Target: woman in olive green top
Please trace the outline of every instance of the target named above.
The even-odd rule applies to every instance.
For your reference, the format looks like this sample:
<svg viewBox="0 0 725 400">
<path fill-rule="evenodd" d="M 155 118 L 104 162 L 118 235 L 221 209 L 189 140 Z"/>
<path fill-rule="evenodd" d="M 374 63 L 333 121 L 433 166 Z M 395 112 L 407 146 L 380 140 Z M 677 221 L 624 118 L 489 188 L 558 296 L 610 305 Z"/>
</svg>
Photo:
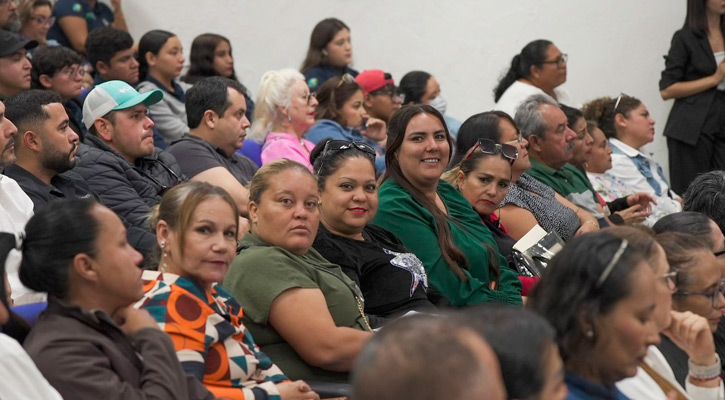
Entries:
<svg viewBox="0 0 725 400">
<path fill-rule="evenodd" d="M 441 114 L 431 107 L 423 105 L 404 106 L 390 119 L 386 157 L 387 168 L 379 193 L 379 210 L 372 223 L 393 232 L 424 264 L 430 284 L 454 306 L 462 306 L 490 302 L 521 304 L 521 286 L 516 272 L 508 267 L 504 259 L 498 252 L 497 246 L 491 234 L 467 201 L 448 183 L 439 179 L 451 156 L 450 136 Z"/>
<path fill-rule="evenodd" d="M 315 178 L 305 166 L 290 160 L 280 159 L 265 165 L 256 173 L 250 184 L 249 212 L 253 231 L 245 235 L 241 242 L 243 249 L 236 258 L 224 281 L 224 285 L 244 307 L 244 322 L 262 350 L 292 379 L 335 381 L 347 381 L 349 371 L 361 348 L 372 335 L 366 316 L 362 312 L 364 306 L 362 296 L 355 283 L 344 274 L 340 267 L 325 260 L 312 246 L 318 228 L 319 218 L 318 204 L 319 198 Z"/>
</svg>

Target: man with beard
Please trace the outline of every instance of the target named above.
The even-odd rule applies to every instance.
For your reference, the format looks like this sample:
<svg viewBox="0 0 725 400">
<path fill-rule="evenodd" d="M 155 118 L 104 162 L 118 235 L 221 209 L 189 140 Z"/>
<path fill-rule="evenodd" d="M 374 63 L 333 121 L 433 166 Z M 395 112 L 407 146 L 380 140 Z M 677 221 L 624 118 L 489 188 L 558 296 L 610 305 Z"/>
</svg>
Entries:
<svg viewBox="0 0 725 400">
<path fill-rule="evenodd" d="M 152 130 L 154 123 L 148 116 L 148 107 L 162 99 L 163 94 L 159 89 L 140 94 L 126 82 L 113 80 L 98 85 L 87 95 L 83 108 L 83 122 L 88 130 L 88 134 L 81 145 L 78 154 L 80 158 L 74 171 L 80 174 L 99 197 L 101 202 L 119 215 L 127 228 L 129 243 L 146 256 L 158 247 L 155 234 L 150 228 L 148 221 L 152 208 L 160 202 L 162 194 L 169 188 L 185 180 L 173 155 L 155 147 Z"/>
<path fill-rule="evenodd" d="M 57 92 L 42 90 L 30 90 L 6 100 L 6 117 L 15 123 L 18 129 L 15 139 L 16 163 L 5 168 L 5 174 L 15 180 L 34 203 L 34 211 L 37 212 L 53 200 L 65 198 L 87 198 L 92 196 L 91 190 L 82 178 L 70 170 L 76 163 L 79 137 L 69 126 L 69 118 L 62 103 L 62 97 Z"/>
<path fill-rule="evenodd" d="M 204 181 L 224 188 L 234 199 L 241 214 L 246 216 L 247 204 L 249 200 L 249 195 L 245 185 L 251 180 L 257 169 L 254 162 L 235 152 L 241 147 L 250 123 L 246 116 L 246 101 L 243 94 L 244 90 L 239 82 L 223 77 L 209 77 L 201 80 L 187 91 L 185 104 L 190 133 L 171 144 L 168 150 L 178 161 L 183 173 L 192 180 Z"/>
<path fill-rule="evenodd" d="M 20 24 L 19 17 L 17 10 L 17 2 L 14 0 L 0 0 L 0 28 L 12 32 L 18 32 L 20 28 Z"/>
</svg>

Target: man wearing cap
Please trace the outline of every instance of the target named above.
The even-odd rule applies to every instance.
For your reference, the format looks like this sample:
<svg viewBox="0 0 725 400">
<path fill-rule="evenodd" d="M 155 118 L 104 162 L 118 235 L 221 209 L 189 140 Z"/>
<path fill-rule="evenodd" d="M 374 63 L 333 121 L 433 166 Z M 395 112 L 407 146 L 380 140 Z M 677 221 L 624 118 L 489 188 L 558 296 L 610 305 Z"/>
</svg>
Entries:
<svg viewBox="0 0 725 400">
<path fill-rule="evenodd" d="M 0 101 L 26 90 L 30 89 L 31 83 L 31 62 L 26 56 L 27 50 L 34 48 L 39 44 L 33 40 L 21 40 L 14 34 L 8 31 L 0 30 Z"/>
<path fill-rule="evenodd" d="M 78 175 L 70 170 L 76 164 L 79 136 L 69 127 L 69 118 L 63 105 L 61 96 L 55 92 L 43 90 L 30 90 L 6 100 L 6 117 L 14 122 L 18 129 L 15 140 L 16 163 L 6 167 L 4 173 L 17 181 L 25 193 L 30 197 L 34 204 L 34 211 L 37 212 L 52 201 L 64 198 L 83 198 L 94 197 L 85 181 Z"/>
<path fill-rule="evenodd" d="M 155 233 L 148 227 L 148 216 L 152 207 L 159 203 L 162 195 L 165 190 L 185 180 L 174 157 L 169 153 L 154 147 L 152 128 L 154 124 L 147 114 L 147 107 L 161 100 L 164 94 L 158 89 L 142 94 L 123 81 L 111 80 L 96 86 L 87 96 L 83 108 L 83 122 L 89 132 L 79 150 L 80 159 L 74 170 L 79 173 L 99 196 L 101 202 L 116 212 L 126 224 L 129 242 L 138 250 L 147 256 L 156 246 Z"/>
<path fill-rule="evenodd" d="M 257 169 L 255 162 L 235 152 L 241 147 L 250 123 L 245 114 L 247 107 L 243 88 L 239 82 L 225 77 L 208 77 L 199 81 L 187 92 L 185 105 L 190 133 L 172 143 L 168 150 L 179 162 L 182 172 L 191 179 L 212 183 L 225 189 L 234 199 L 241 214 L 246 215 L 249 193 L 245 186 L 252 178 Z"/>
<path fill-rule="evenodd" d="M 366 70 L 358 75 L 355 79 L 362 89 L 364 94 L 364 106 L 369 116 L 383 120 L 387 123 L 394 112 L 400 108 L 402 100 L 398 92 L 391 74 L 383 72 L 382 70 Z"/>
</svg>

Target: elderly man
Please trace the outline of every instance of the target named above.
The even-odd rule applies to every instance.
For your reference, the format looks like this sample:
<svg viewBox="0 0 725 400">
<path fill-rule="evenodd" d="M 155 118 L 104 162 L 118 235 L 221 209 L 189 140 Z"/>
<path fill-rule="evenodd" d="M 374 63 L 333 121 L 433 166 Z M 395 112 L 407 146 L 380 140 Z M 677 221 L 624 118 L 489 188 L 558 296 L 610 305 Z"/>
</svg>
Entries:
<svg viewBox="0 0 725 400">
<path fill-rule="evenodd" d="M 82 177 L 68 170 L 76 166 L 79 137 L 70 127 L 69 118 L 63 105 L 61 96 L 52 91 L 40 90 L 31 90 L 6 100 L 6 116 L 14 122 L 18 130 L 15 141 L 16 163 L 6 167 L 4 173 L 17 181 L 23 190 L 33 201 L 35 213 L 50 202 L 62 198 L 80 198 L 95 197 Z"/>
<path fill-rule="evenodd" d="M 397 320 L 385 327 L 370 340 L 361 353 L 353 371 L 351 397 L 357 400 L 386 400 L 409 399 L 424 400 L 445 399 L 472 400 L 476 399 L 503 400 L 506 396 L 498 360 L 489 345 L 472 328 L 451 324 L 450 320 L 436 316 L 415 315 Z"/>
<path fill-rule="evenodd" d="M 154 206 L 160 202 L 161 196 L 168 188 L 185 180 L 174 157 L 169 153 L 154 147 L 152 128 L 154 124 L 147 114 L 148 106 L 162 100 L 163 94 L 159 89 L 141 94 L 125 82 L 114 80 L 97 85 L 88 95 L 83 106 L 83 121 L 89 132 L 79 150 L 80 159 L 75 169 L 99 196 L 102 203 L 117 213 L 127 226 L 129 242 L 140 252 L 148 256 L 157 246 L 155 234 L 149 229 L 148 216 Z"/>
</svg>

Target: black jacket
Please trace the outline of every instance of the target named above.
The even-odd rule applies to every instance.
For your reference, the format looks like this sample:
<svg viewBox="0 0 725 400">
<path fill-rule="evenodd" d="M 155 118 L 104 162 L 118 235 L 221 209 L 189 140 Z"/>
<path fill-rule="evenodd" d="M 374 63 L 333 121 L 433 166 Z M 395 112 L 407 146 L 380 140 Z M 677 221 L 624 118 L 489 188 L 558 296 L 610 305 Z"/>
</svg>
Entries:
<svg viewBox="0 0 725 400">
<path fill-rule="evenodd" d="M 665 59 L 665 69 L 662 73 L 659 85 L 661 91 L 677 82 L 690 81 L 709 76 L 715 73 L 717 67 L 712 49 L 706 36 L 700 35 L 689 28 L 682 28 L 674 34 L 669 52 Z M 710 110 L 716 91 L 715 87 L 702 92 L 676 100 L 670 112 L 664 131 L 664 136 L 695 146 L 709 115 L 725 112 L 725 110 Z"/>
<path fill-rule="evenodd" d="M 80 159 L 73 170 L 82 176 L 94 192 L 98 194 L 102 203 L 117 213 L 124 222 L 128 231 L 129 242 L 144 255 L 148 255 L 156 246 L 155 233 L 151 230 L 148 219 L 152 208 L 160 202 L 161 196 L 165 190 L 186 180 L 182 174 L 175 158 L 169 153 L 157 148 L 153 155 L 139 159 L 132 165 L 97 137 L 89 134 L 80 146 L 78 153 Z"/>
<path fill-rule="evenodd" d="M 23 168 L 15 164 L 11 164 L 6 167 L 3 173 L 16 181 L 22 189 L 34 203 L 34 212 L 37 213 L 49 203 L 53 201 L 65 198 L 94 198 L 98 200 L 98 196 L 91 190 L 86 182 L 76 173 L 72 171 L 67 171 L 61 174 L 54 176 L 51 180 L 51 185 L 47 185 L 42 181 Z"/>
</svg>

